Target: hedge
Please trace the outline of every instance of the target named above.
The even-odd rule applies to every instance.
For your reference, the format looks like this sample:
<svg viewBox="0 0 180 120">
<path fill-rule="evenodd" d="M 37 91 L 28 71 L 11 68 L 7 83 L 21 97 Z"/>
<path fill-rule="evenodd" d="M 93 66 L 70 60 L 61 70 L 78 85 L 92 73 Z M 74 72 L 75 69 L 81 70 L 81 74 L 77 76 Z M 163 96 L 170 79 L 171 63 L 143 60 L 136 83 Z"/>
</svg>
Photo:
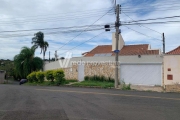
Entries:
<svg viewBox="0 0 180 120">
<path fill-rule="evenodd" d="M 44 72 L 42 72 L 38 71 L 40 72 L 36 72 L 36 77 L 39 83 L 43 83 L 44 81 Z"/>
<path fill-rule="evenodd" d="M 57 85 L 63 84 L 65 82 L 64 75 L 65 77 L 64 72 L 64 71 L 60 69 L 61 70 L 55 70 L 53 71 L 53 75 L 56 81 Z"/>
<path fill-rule="evenodd" d="M 40 72 L 33 72 L 31 73 L 27 76 L 28 82 L 33 83 L 31 82 L 39 83 L 43 83 L 44 81 L 45 76 L 47 80 L 51 80 L 52 83 L 55 79 L 56 84 L 59 85 L 64 83 L 65 81 L 64 75 L 65 77 L 64 72 L 62 69 L 57 69 L 59 70 L 50 70 L 43 72 L 38 71 Z"/>
<path fill-rule="evenodd" d="M 54 77 L 53 74 L 54 70 L 49 70 L 45 72 L 45 76 L 47 80 L 51 80 L 52 83 L 54 81 Z"/>
</svg>

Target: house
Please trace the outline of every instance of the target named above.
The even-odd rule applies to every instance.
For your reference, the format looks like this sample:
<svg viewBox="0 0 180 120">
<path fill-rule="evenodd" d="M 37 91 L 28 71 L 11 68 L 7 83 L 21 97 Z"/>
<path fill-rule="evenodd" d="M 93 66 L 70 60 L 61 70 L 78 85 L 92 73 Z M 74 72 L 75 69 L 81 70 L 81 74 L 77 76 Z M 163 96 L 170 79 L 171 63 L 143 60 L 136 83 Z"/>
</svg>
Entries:
<svg viewBox="0 0 180 120">
<path fill-rule="evenodd" d="M 124 45 L 120 51 L 119 54 L 119 56 L 137 55 L 160 55 L 161 53 L 162 52 L 158 49 L 154 50 L 152 50 L 149 44 L 139 44 L 137 45 Z M 96 47 L 89 52 L 88 52 L 81 54 L 85 57 L 101 56 L 114 56 L 115 54 L 112 50 L 112 45 L 100 45 Z"/>
<path fill-rule="evenodd" d="M 165 54 L 164 59 L 164 84 L 167 85 L 180 84 L 180 46 L 176 48 L 175 49 L 170 51 Z"/>
<path fill-rule="evenodd" d="M 123 45 L 119 53 L 119 63 L 120 63 L 119 67 L 119 71 L 120 81 L 122 81 L 122 80 L 126 83 L 134 84 L 139 85 L 146 85 L 150 86 L 157 85 L 161 86 L 163 85 L 162 74 L 162 63 L 163 59 L 161 55 L 161 51 L 158 49 L 151 49 L 150 45 L 148 44 L 139 44 L 137 45 Z M 102 61 L 108 58 L 114 59 L 115 54 L 112 50 L 112 45 L 99 45 L 90 51 L 83 54 L 85 56 L 84 57 L 97 59 L 97 57 L 101 57 L 102 59 Z"/>
<path fill-rule="evenodd" d="M 119 81 L 123 81 L 128 84 L 145 85 L 152 86 L 157 85 L 161 86 L 163 85 L 162 74 L 162 66 L 163 58 L 159 49 L 151 49 L 151 46 L 148 44 L 129 45 L 125 45 L 125 43 L 120 34 L 119 39 L 120 37 L 118 47 L 120 51 L 119 54 L 119 62 L 118 60 L 119 66 Z M 84 76 L 103 75 L 107 77 L 115 78 L 115 53 L 113 52 L 115 49 L 114 45 L 115 47 L 114 35 L 112 35 L 112 45 L 99 45 L 93 49 L 88 52 L 83 53 L 83 57 L 74 57 L 69 60 L 69 63 L 67 67 L 62 69 L 65 69 L 65 77 L 73 79 L 77 79 L 80 81 L 84 80 Z M 53 63 L 46 64 L 44 69 L 46 70 L 53 69 L 57 69 L 59 66 L 57 61 Z M 78 64 L 74 65 L 70 64 L 75 62 L 82 63 L 84 64 Z"/>
</svg>

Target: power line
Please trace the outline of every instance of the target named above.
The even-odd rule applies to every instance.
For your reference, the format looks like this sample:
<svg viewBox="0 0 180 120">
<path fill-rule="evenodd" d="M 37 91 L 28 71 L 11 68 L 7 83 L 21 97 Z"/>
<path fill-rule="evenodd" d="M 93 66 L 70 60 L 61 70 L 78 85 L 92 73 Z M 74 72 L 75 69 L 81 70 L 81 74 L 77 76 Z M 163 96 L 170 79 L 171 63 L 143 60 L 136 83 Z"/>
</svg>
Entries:
<svg viewBox="0 0 180 120">
<path fill-rule="evenodd" d="M 155 32 L 161 34 L 161 33 L 157 31 L 143 25 L 141 25 L 137 24 L 141 27 L 142 26 L 146 28 Z M 122 13 L 124 14 L 132 20 L 134 21 L 130 16 L 123 12 Z"/>
<path fill-rule="evenodd" d="M 146 10 L 140 9 L 142 10 L 129 11 L 121 10 L 124 11 L 126 13 L 136 13 L 139 12 L 137 13 L 147 12 L 151 12 L 152 10 L 151 11 L 147 10 Z M 153 11 L 166 11 L 171 10 L 169 11 L 174 10 L 179 10 L 180 8 L 176 8 L 178 9 L 164 9 L 160 10 L 156 9 Z"/>
<path fill-rule="evenodd" d="M 160 24 L 169 23 L 167 24 L 171 23 L 175 24 L 173 23 L 180 23 L 180 21 L 165 21 L 163 22 L 154 22 L 142 23 L 134 23 L 126 24 L 128 23 L 124 24 L 120 24 L 123 25 L 131 25 L 144 24 Z"/>
<path fill-rule="evenodd" d="M 38 24 L 51 22 L 60 21 L 67 21 L 81 19 L 83 18 L 84 19 L 95 17 L 97 17 L 101 15 L 102 14 L 96 14 L 92 15 L 88 15 L 73 17 L 65 18 L 59 19 L 61 18 L 53 19 L 49 20 L 49 19 L 40 20 L 28 21 L 16 22 L 4 23 L 0 23 L 1 26 L 7 26 L 18 25 L 22 25 L 27 24 L 25 25 L 30 24 Z M 112 13 L 107 13 L 110 15 L 112 15 Z"/>
<path fill-rule="evenodd" d="M 153 4 L 141 4 L 138 6 L 134 6 L 134 8 L 138 8 L 147 7 L 165 7 L 175 5 L 180 5 L 180 3 L 178 2 L 172 2 L 171 0 L 171 4 L 167 3 L 166 4 L 164 0 L 162 5 L 162 3 L 156 4 L 151 3 Z M 132 8 L 132 5 L 126 5 L 121 7 L 124 8 L 129 9 L 127 8 Z"/>
<path fill-rule="evenodd" d="M 100 17 L 94 22 L 85 29 L 87 29 L 92 25 L 93 25 L 102 18 L 110 11 L 113 9 L 111 9 L 109 10 L 104 14 Z M 56 50 L 58 50 L 64 47 L 66 45 L 71 41 L 73 40 L 83 33 L 83 31 L 81 32 L 72 39 L 70 40 L 59 48 L 59 49 Z"/>
<path fill-rule="evenodd" d="M 82 13 L 84 14 L 82 15 L 92 13 L 92 12 L 96 13 L 99 12 L 103 12 L 104 10 L 108 10 L 112 8 L 113 7 L 110 7 L 108 8 L 95 9 L 87 10 L 79 11 L 65 12 L 54 14 L 46 15 L 48 14 L 43 15 L 29 16 L 20 17 L 20 18 L 15 17 L 13 18 L 14 17 L 10 18 L 2 18 L 5 19 L 14 19 L 12 20 L 21 19 L 28 19 L 29 21 L 29 18 L 36 18 L 34 17 L 38 18 L 42 16 L 47 17 L 53 16 L 57 16 L 61 15 L 63 17 L 67 16 L 67 14 L 73 14 L 68 16 L 73 16 L 77 14 L 74 13 L 79 13 L 77 15 L 80 15 Z"/>
<path fill-rule="evenodd" d="M 63 54 L 69 51 L 74 49 L 83 44 L 95 38 L 96 37 L 97 37 L 105 32 L 104 30 L 103 32 L 102 32 L 95 36 L 89 39 L 84 42 L 83 42 L 80 44 L 66 51 L 62 53 L 59 54 Z"/>
<path fill-rule="evenodd" d="M 164 17 L 154 18 L 141 20 L 137 20 L 133 21 L 123 22 L 124 23 L 131 23 L 135 22 L 146 21 L 157 20 L 166 19 L 173 18 L 180 17 L 180 16 L 167 16 L 169 17 Z"/>
<path fill-rule="evenodd" d="M 77 28 L 75 29 L 80 28 L 84 28 L 90 25 L 85 25 L 83 26 L 79 26 L 65 27 L 60 27 L 50 28 L 46 28 L 32 29 L 27 29 L 21 30 L 7 31 L 0 31 L 0 33 L 4 33 L 15 32 L 20 32 L 33 31 L 37 31 L 46 30 L 50 30 L 63 29 L 68 29 Z M 91 25 L 91 27 L 99 27 L 100 26 L 101 27 L 105 25 L 103 24 L 99 25 L 101 24 L 97 25 Z"/>
<path fill-rule="evenodd" d="M 174 8 L 178 8 L 180 5 L 179 3 L 179 5 L 167 6 L 156 6 L 158 7 L 154 6 L 138 6 L 140 7 L 135 6 L 134 5 L 133 10 L 142 9 L 153 9 L 151 8 L 160 9 L 165 9 Z M 129 9 L 133 7 L 126 8 L 122 7 L 123 10 L 130 10 L 132 9 Z"/>
<path fill-rule="evenodd" d="M 152 37 L 140 32 L 126 26 L 123 27 L 125 27 L 132 30 L 133 31 L 145 36 L 148 37 L 161 41 L 163 40 Z"/>
<path fill-rule="evenodd" d="M 103 28 L 90 29 L 84 30 L 72 30 L 68 31 L 70 30 L 66 31 L 58 31 L 45 33 L 46 37 L 48 35 L 53 35 L 51 34 L 55 35 L 53 34 L 67 33 L 81 32 L 85 32 L 94 31 L 104 30 L 104 26 Z M 31 34 L 13 34 L 9 35 L 0 35 L 0 38 L 6 38 L 19 37 L 24 37 L 33 36 L 33 34 L 29 35 Z M 112 28 L 115 26 L 110 27 Z"/>
</svg>

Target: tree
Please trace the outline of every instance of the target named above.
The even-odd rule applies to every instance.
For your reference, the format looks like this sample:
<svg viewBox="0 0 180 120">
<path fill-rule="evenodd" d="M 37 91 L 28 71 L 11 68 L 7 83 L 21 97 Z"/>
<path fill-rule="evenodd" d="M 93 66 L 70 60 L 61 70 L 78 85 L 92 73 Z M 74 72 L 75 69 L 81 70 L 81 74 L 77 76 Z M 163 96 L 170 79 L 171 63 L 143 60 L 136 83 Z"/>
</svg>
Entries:
<svg viewBox="0 0 180 120">
<path fill-rule="evenodd" d="M 40 32 L 36 32 L 38 33 L 35 33 L 33 39 L 32 37 L 32 42 L 30 43 L 34 44 L 35 48 L 36 48 L 40 47 L 41 49 L 40 55 L 42 52 L 43 54 L 43 61 L 45 58 L 45 54 L 47 50 L 47 48 L 49 45 L 47 41 L 44 41 L 44 33 Z"/>
<path fill-rule="evenodd" d="M 36 48 L 37 47 L 33 46 L 30 48 L 26 47 L 22 47 L 22 48 L 19 54 L 17 55 L 15 55 L 14 60 L 14 74 L 18 77 L 22 78 L 26 78 L 28 74 L 29 74 L 33 71 L 36 71 L 42 69 L 43 65 L 43 61 L 42 59 L 38 57 L 34 57 L 35 52 Z"/>
</svg>

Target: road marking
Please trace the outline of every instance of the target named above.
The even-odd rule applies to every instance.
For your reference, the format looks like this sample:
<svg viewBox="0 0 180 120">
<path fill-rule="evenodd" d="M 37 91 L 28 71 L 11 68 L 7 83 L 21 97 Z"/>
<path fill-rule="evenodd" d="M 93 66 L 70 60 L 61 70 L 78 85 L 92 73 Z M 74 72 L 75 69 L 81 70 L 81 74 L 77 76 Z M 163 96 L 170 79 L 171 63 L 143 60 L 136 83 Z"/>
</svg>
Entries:
<svg viewBox="0 0 180 120">
<path fill-rule="evenodd" d="M 158 99 L 173 100 L 175 100 L 180 101 L 180 98 L 169 98 L 163 97 L 149 96 L 134 95 L 120 94 L 116 94 L 106 93 L 94 92 L 90 92 L 76 91 L 61 90 L 57 90 L 45 89 L 37 89 L 35 90 L 44 91 L 59 92 L 74 93 L 89 94 L 105 95 L 118 96 L 133 97 L 147 98 Z"/>
</svg>

